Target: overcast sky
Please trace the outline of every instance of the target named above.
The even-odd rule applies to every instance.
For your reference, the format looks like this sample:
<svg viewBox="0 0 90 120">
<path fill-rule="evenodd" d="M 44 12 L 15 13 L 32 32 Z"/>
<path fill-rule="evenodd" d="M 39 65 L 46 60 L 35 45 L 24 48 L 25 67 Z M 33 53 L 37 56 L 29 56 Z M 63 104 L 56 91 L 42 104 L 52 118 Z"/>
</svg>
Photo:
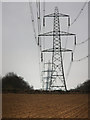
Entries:
<svg viewBox="0 0 90 120">
<path fill-rule="evenodd" d="M 31 18 L 30 7 L 29 9 L 29 4 L 28 2 L 24 3 L 20 2 L 21 3 L 13 2 L 15 3 L 9 2 L 5 3 L 3 3 L 2 8 L 2 39 L 3 37 L 2 46 L 2 73 L 3 77 L 6 73 L 10 72 L 14 72 L 19 75 L 21 76 L 32 85 L 36 88 L 41 88 L 42 83 L 41 82 L 40 78 L 39 61 L 40 60 L 38 52 L 38 48 L 35 41 Z M 78 84 L 82 83 L 86 80 L 88 79 L 88 59 L 86 59 L 80 62 L 73 62 L 70 73 L 67 80 L 66 81 L 68 89 L 76 87 Z M 84 3 L 82 2 L 77 2 L 79 3 L 73 2 L 54 2 L 55 3 L 51 2 L 45 4 L 46 6 L 46 14 L 54 13 L 54 9 L 56 5 L 59 9 L 59 12 L 62 13 L 69 14 L 71 18 L 71 22 L 75 19 L 82 7 Z M 70 27 L 70 32 L 75 33 L 77 36 L 77 43 L 81 42 L 87 39 L 88 37 L 88 4 L 87 4 L 82 13 L 75 23 Z M 86 42 L 86 43 L 76 47 L 74 55 L 74 59 L 76 60 L 84 57 L 88 55 L 88 42 Z M 64 61 L 65 75 L 66 76 L 70 61 L 71 58 L 70 54 L 66 53 Z M 46 26 L 45 31 L 52 31 L 53 29 L 53 19 L 51 18 L 47 18 L 46 21 Z M 61 18 L 60 25 L 62 31 L 67 30 L 67 19 L 63 20 Z M 69 37 L 68 40 L 67 48 L 73 49 L 73 37 Z M 35 25 L 37 28 L 36 13 L 36 2 L 32 3 L 33 10 L 35 21 Z M 45 44 L 46 48 L 48 46 L 49 48 L 49 44 L 51 44 L 52 39 L 50 36 L 49 38 L 45 38 L 46 40 Z M 62 45 L 64 48 L 65 44 L 65 40 L 67 39 L 63 39 Z M 41 5 L 41 17 L 42 15 L 43 2 Z M 48 59 L 45 60 L 48 61 Z"/>
</svg>

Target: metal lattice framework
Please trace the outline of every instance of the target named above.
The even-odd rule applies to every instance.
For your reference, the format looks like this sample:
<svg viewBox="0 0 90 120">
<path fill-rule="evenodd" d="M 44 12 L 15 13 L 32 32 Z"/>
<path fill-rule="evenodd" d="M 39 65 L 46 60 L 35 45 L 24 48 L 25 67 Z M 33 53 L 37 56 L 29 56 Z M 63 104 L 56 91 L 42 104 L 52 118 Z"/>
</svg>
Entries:
<svg viewBox="0 0 90 120">
<path fill-rule="evenodd" d="M 52 70 L 56 71 L 54 72 L 52 72 L 51 77 L 51 86 L 54 87 L 56 86 L 52 86 L 54 81 L 58 80 L 58 79 L 62 81 L 63 83 L 63 85 L 61 86 L 57 86 L 60 87 L 65 87 L 65 90 L 67 90 L 66 85 L 64 74 L 63 63 L 62 58 L 61 45 L 60 30 L 59 17 L 58 18 L 59 15 L 58 8 L 55 8 L 54 19 L 54 23 L 53 34 L 56 36 L 53 36 L 53 48 L 52 63 Z M 55 79 L 53 81 L 53 77 L 54 75 Z"/>
<path fill-rule="evenodd" d="M 45 88 L 46 86 L 46 90 L 50 90 L 50 86 L 51 76 L 52 71 L 51 68 L 52 62 L 51 64 L 49 60 L 48 62 L 43 64 L 48 67 L 47 68 L 47 69 L 41 72 L 46 73 L 47 73 L 47 76 L 42 78 L 46 80 L 44 81 L 46 84 Z"/>
<path fill-rule="evenodd" d="M 53 48 L 43 50 L 42 53 L 47 52 L 52 52 L 52 69 L 51 76 L 50 87 L 51 89 L 55 87 L 55 88 L 59 88 L 60 89 L 64 88 L 64 90 L 67 90 L 65 78 L 63 65 L 62 52 L 72 52 L 72 50 L 64 48 L 62 48 L 61 43 L 61 36 L 75 36 L 75 45 L 76 43 L 76 35 L 74 34 L 62 31 L 60 31 L 60 26 L 59 17 L 67 17 L 68 19 L 68 26 L 70 26 L 70 19 L 69 15 L 67 15 L 59 13 L 58 9 L 59 8 L 55 7 L 54 13 L 49 15 L 45 15 L 43 19 L 43 23 L 44 21 L 43 25 L 45 26 L 45 17 L 54 17 L 53 31 L 38 35 L 40 36 L 38 37 L 43 36 L 53 36 Z M 73 61 L 73 58 L 72 59 Z"/>
</svg>

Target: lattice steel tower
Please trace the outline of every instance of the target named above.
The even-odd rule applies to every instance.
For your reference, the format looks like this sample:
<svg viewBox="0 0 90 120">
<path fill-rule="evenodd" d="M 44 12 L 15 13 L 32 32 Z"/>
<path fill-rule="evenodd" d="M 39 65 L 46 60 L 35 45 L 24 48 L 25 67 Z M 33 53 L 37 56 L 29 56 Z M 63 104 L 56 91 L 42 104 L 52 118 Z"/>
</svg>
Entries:
<svg viewBox="0 0 90 120">
<path fill-rule="evenodd" d="M 71 52 L 72 54 L 72 61 L 73 59 L 73 55 L 72 50 L 64 48 L 62 48 L 61 43 L 61 36 L 68 36 L 72 35 L 75 36 L 75 42 L 74 42 L 76 46 L 76 35 L 71 33 L 65 32 L 60 30 L 60 26 L 59 17 L 67 17 L 68 19 L 68 26 L 70 26 L 70 19 L 69 15 L 67 15 L 59 13 L 58 9 L 59 8 L 55 7 L 54 13 L 47 15 L 44 16 L 43 21 L 43 26 L 45 26 L 45 17 L 54 17 L 53 31 L 38 35 L 41 36 L 53 36 L 53 48 L 47 49 L 48 50 L 43 50 L 42 53 L 47 52 L 52 52 L 52 70 L 51 77 L 50 88 L 52 89 L 54 87 L 59 88 L 61 88 L 59 89 L 64 88 L 64 90 L 67 90 L 65 78 L 63 64 L 62 52 Z"/>
<path fill-rule="evenodd" d="M 56 36 L 53 36 L 53 48 L 52 63 L 52 70 L 55 72 L 52 72 L 51 77 L 51 85 L 53 85 L 53 81 L 53 77 L 57 77 L 55 78 L 54 79 L 55 81 L 59 79 L 60 80 L 63 82 L 63 86 L 62 84 L 61 87 L 65 87 L 65 90 L 67 90 L 66 85 L 64 73 L 63 64 L 62 56 L 61 45 L 61 39 L 59 33 L 60 35 L 60 28 L 59 19 L 58 15 L 59 17 L 59 12 L 57 7 L 56 6 L 55 11 L 54 15 L 55 15 L 54 19 L 54 23 L 53 34 Z M 53 87 L 55 86 L 51 86 Z M 56 85 L 55 87 L 57 87 Z"/>
</svg>

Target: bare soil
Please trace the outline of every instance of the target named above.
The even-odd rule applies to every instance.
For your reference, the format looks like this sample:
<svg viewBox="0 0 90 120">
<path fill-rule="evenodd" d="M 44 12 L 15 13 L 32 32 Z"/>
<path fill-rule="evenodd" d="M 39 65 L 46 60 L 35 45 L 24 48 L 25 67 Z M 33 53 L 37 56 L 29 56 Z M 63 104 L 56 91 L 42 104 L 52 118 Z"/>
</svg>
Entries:
<svg viewBox="0 0 90 120">
<path fill-rule="evenodd" d="M 2 97 L 3 102 L 2 106 L 3 118 L 88 118 L 88 94 L 14 94 L 8 93 L 10 94 L 3 94 Z"/>
</svg>

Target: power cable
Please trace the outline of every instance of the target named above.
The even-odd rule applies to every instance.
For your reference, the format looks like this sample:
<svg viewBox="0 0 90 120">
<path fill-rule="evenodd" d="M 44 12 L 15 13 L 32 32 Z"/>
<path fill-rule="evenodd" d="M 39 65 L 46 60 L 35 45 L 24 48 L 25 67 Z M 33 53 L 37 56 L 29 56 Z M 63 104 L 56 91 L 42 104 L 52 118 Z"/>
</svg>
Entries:
<svg viewBox="0 0 90 120">
<path fill-rule="evenodd" d="M 66 79 L 68 79 L 68 75 L 69 76 L 72 65 L 73 61 L 70 61 L 69 67 L 66 75 Z M 74 47 L 74 48 L 72 52 L 74 53 L 76 46 L 75 44 Z"/>
<path fill-rule="evenodd" d="M 86 1 L 78 14 L 71 24 L 72 25 L 75 23 L 80 16 L 88 2 L 87 1 L 89 0 L 86 0 Z"/>
<path fill-rule="evenodd" d="M 31 14 L 31 17 L 33 29 L 35 41 L 37 46 L 38 46 L 38 43 L 37 40 L 38 42 L 37 37 L 35 27 L 35 23 L 33 22 L 35 22 L 33 13 L 32 4 L 33 3 L 29 2 L 29 6 Z M 41 73 L 40 66 L 40 52 L 41 50 L 39 46 L 38 51 L 38 55 L 39 67 L 39 77 L 40 75 L 40 71 Z M 37 22 L 38 20 L 38 10 L 37 12 Z"/>
<path fill-rule="evenodd" d="M 77 46 L 85 43 L 89 41 L 90 39 L 89 37 L 87 40 L 86 38 L 86 40 L 76 44 Z"/>
<path fill-rule="evenodd" d="M 88 58 L 89 56 L 90 58 L 90 55 L 88 55 L 80 59 L 72 61 L 75 62 L 79 62 Z"/>
<path fill-rule="evenodd" d="M 69 32 L 70 27 L 75 23 L 80 16 L 84 9 L 86 5 L 88 0 L 86 0 L 86 1 L 81 9 L 76 17 L 73 21 L 69 27 L 68 25 L 68 30 L 67 31 Z M 66 38 L 65 49 L 66 49 L 68 41 L 68 37 Z M 63 58 L 64 60 L 65 54 L 64 52 Z"/>
<path fill-rule="evenodd" d="M 68 41 L 68 37 L 66 37 L 65 44 L 65 49 L 66 49 Z M 65 57 L 65 51 L 63 54 L 63 61 Z M 70 26 L 68 26 L 67 33 L 69 33 L 69 30 Z"/>
<path fill-rule="evenodd" d="M 33 13 L 32 6 L 31 4 L 33 3 L 29 2 L 29 6 L 31 14 L 32 26 L 33 26 L 34 36 L 36 44 L 38 45 L 37 41 L 37 37 L 35 27 L 35 23 L 33 22 L 35 22 Z"/>
<path fill-rule="evenodd" d="M 71 26 L 69 26 L 68 31 L 69 29 L 77 20 L 80 16 L 84 9 L 87 3 L 87 0 L 86 1 L 80 11 L 77 16 L 71 24 Z M 72 63 L 74 61 L 71 61 L 67 72 L 66 78 L 67 80 L 71 69 Z M 86 40 L 82 42 L 77 44 L 78 45 L 80 45 L 88 41 L 89 40 Z M 83 58 L 78 60 L 79 61 L 80 61 L 87 58 L 87 56 Z M 73 54 L 75 51 L 76 45 L 75 47 L 74 45 Z M 67 44 L 67 40 L 65 46 L 66 49 Z"/>
</svg>

